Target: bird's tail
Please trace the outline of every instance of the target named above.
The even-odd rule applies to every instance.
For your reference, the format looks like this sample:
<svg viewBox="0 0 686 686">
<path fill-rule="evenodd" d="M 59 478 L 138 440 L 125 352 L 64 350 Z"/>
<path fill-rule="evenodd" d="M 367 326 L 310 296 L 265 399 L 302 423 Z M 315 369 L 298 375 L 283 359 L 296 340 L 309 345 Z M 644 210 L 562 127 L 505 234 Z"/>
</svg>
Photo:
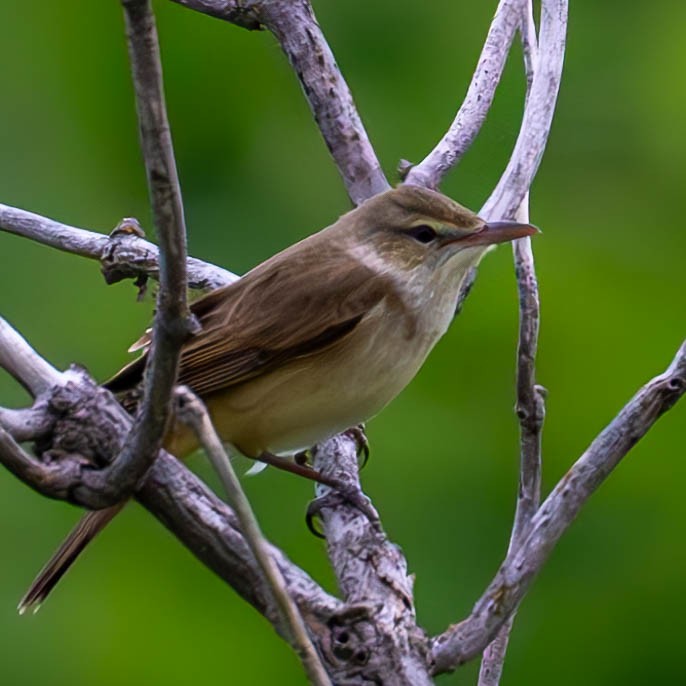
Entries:
<svg viewBox="0 0 686 686">
<path fill-rule="evenodd" d="M 18 606 L 19 613 L 23 614 L 29 610 L 36 612 L 55 586 L 88 544 L 112 519 L 123 507 L 126 503 L 121 503 L 103 510 L 91 511 L 82 517 L 34 580 Z"/>
</svg>

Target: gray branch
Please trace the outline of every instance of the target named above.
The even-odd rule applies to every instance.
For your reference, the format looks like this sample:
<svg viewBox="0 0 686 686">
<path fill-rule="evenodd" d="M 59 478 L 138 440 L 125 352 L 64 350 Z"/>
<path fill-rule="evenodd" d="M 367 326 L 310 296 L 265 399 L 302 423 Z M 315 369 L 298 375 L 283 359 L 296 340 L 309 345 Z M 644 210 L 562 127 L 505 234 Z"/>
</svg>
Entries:
<svg viewBox="0 0 686 686">
<path fill-rule="evenodd" d="M 176 390 L 177 416 L 194 430 L 205 452 L 219 476 L 240 523 L 242 532 L 259 568 L 262 581 L 271 594 L 271 598 L 278 611 L 278 621 L 283 634 L 300 659 L 310 682 L 316 686 L 332 686 L 330 681 L 308 634 L 305 624 L 294 600 L 290 597 L 284 577 L 271 553 L 270 548 L 228 456 L 214 427 L 204 403 L 186 386 Z"/>
<path fill-rule="evenodd" d="M 43 438 L 51 432 L 53 423 L 47 414 L 45 406 L 38 404 L 34 407 L 18 409 L 11 409 L 0 407 L 0 427 L 4 427 L 17 442 L 25 442 Z M 0 351 L 4 343 L 0 343 Z M 0 319 L 0 325 L 5 323 Z"/>
<path fill-rule="evenodd" d="M 444 175 L 459 162 L 474 141 L 484 122 L 489 111 L 508 56 L 515 32 L 519 24 L 523 5 L 527 0 L 501 0 L 490 27 L 475 71 L 464 100 L 452 124 L 444 136 L 429 154 L 418 164 L 410 169 L 405 179 L 406 183 L 434 188 L 438 188 Z"/>
<path fill-rule="evenodd" d="M 309 0 L 271 0 L 267 2 L 255 0 L 173 0 L 187 7 L 250 29 L 266 27 L 273 33 L 298 77 L 316 122 L 341 175 L 351 200 L 357 204 L 390 187 L 381 167 L 355 105 L 351 92 L 340 71 L 330 48 L 318 24 Z"/>
<path fill-rule="evenodd" d="M 107 283 L 113 283 L 130 278 L 149 277 L 158 280 L 160 271 L 158 247 L 142 238 L 138 230 L 128 230 L 133 220 L 123 220 L 110 235 L 103 234 L 67 225 L 28 211 L 0 204 L 0 230 L 27 238 L 62 251 L 96 260 L 101 264 L 101 269 Z M 221 268 L 194 258 L 187 258 L 188 283 L 191 288 L 204 289 L 215 289 L 237 280 L 238 276 Z"/>
<path fill-rule="evenodd" d="M 529 530 L 532 519 L 540 505 L 541 487 L 541 435 L 545 413 L 545 389 L 536 383 L 535 362 L 537 350 L 540 312 L 537 280 L 530 237 L 526 237 L 515 242 L 513 249 L 519 296 L 520 320 L 517 359 L 517 397 L 516 410 L 520 426 L 520 469 L 515 516 L 508 552 L 510 553 L 522 544 Z M 479 686 L 497 686 L 500 680 L 510 634 L 516 613 L 516 609 L 484 652 L 479 679 Z M 518 221 L 529 222 L 528 196 L 516 215 Z"/>
<path fill-rule="evenodd" d="M 561 79 L 565 48 L 567 21 L 568 0 L 542 0 L 538 60 L 526 103 L 521 128 L 510 160 L 496 187 L 479 213 L 487 220 L 511 218 L 529 191 L 543 155 L 549 134 Z"/>
<path fill-rule="evenodd" d="M 526 539 L 506 558 L 495 577 L 467 619 L 451 627 L 434 641 L 432 651 L 435 662 L 435 674 L 449 671 L 477 655 L 496 634 L 521 600 L 557 542 L 577 516 L 581 508 L 628 452 L 646 433 L 663 413 L 670 409 L 686 390 L 686 342 L 685 340 L 668 369 L 641 388 L 610 424 L 600 434 L 556 486 L 534 516 Z"/>
<path fill-rule="evenodd" d="M 160 247 L 160 287 L 153 327 L 151 350 L 145 372 L 142 400 L 132 429 L 127 436 L 120 455 L 101 473 L 114 497 L 121 499 L 128 496 L 153 463 L 159 450 L 171 411 L 171 396 L 178 370 L 181 346 L 192 331 L 191 319 L 187 304 L 186 233 L 182 202 L 164 96 L 158 38 L 150 0 L 122 0 L 139 124 L 139 130 L 153 216 Z"/>
<path fill-rule="evenodd" d="M 421 686 L 432 683 L 429 668 L 426 635 L 417 624 L 413 596 L 413 576 L 408 574 L 407 563 L 402 551 L 388 539 L 383 531 L 373 525 L 360 509 L 352 507 L 336 493 L 321 485 L 316 487 L 320 497 L 320 510 L 329 556 L 347 607 L 333 631 L 333 638 L 343 656 L 352 656 L 352 660 L 342 661 L 332 675 L 335 683 L 380 683 L 392 685 Z M 315 465 L 323 474 L 344 484 L 359 498 L 364 497 L 360 487 L 356 450 L 355 432 L 348 432 L 330 440 L 315 452 Z M 365 681 L 354 681 L 363 664 Z"/>
<path fill-rule="evenodd" d="M 508 550 L 509 554 L 521 544 L 529 530 L 531 521 L 540 504 L 541 490 L 541 440 L 543 423 L 545 415 L 545 389 L 536 383 L 535 363 L 537 351 L 540 316 L 538 285 L 530 236 L 513 243 L 514 261 L 518 287 L 520 318 L 517 359 L 517 396 L 516 411 L 520 426 L 520 470 L 515 517 Z M 516 607 L 494 639 L 484 651 L 481 664 L 478 686 L 499 686 L 510 636 L 516 614 Z M 520 16 L 520 26 L 527 83 L 527 104 L 533 83 L 538 55 L 538 44 L 533 14 L 533 0 L 526 0 Z M 529 198 L 527 193 L 515 216 L 518 221 L 529 223 Z"/>
</svg>

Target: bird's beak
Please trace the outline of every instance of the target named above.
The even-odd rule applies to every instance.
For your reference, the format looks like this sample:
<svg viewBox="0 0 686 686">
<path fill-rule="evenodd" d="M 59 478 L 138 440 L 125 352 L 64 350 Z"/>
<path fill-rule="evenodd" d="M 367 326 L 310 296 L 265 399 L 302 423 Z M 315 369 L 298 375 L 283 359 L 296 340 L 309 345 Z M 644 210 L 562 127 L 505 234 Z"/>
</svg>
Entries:
<svg viewBox="0 0 686 686">
<path fill-rule="evenodd" d="M 534 235 L 541 232 L 536 226 L 529 224 L 510 221 L 487 222 L 482 228 L 473 233 L 450 239 L 448 243 L 459 243 L 460 247 L 464 247 L 485 246 L 510 241 L 527 236 Z"/>
</svg>

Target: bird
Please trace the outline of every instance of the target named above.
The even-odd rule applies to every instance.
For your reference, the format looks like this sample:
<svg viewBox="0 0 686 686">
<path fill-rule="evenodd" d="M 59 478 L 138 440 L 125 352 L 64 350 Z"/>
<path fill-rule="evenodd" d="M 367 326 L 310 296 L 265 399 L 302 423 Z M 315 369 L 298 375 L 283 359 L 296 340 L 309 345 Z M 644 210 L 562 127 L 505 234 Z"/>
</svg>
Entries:
<svg viewBox="0 0 686 686">
<path fill-rule="evenodd" d="M 470 272 L 493 245 L 538 233 L 533 225 L 509 221 L 489 222 L 440 192 L 406 183 L 370 198 L 340 217 L 336 222 L 267 259 L 234 283 L 210 292 L 189 305 L 200 329 L 182 345 L 177 383 L 187 386 L 203 399 L 220 438 L 245 456 L 277 463 L 374 416 L 406 387 L 453 320 L 461 287 Z M 19 612 L 38 608 L 84 548 L 124 506 L 120 504 L 85 514 L 34 581 L 19 605 Z M 117 396 L 125 408 L 135 413 L 152 336 L 150 330 L 131 347 L 143 353 L 103 385 Z M 198 448 L 198 440 L 190 427 L 173 417 L 162 445 L 180 460 Z"/>
</svg>

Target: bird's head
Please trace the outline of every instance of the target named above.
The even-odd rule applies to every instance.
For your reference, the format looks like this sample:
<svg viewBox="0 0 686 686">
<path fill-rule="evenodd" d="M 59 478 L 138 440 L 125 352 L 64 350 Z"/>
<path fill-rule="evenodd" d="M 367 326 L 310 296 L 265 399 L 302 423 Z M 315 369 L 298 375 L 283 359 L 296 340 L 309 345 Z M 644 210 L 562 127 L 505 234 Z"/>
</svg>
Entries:
<svg viewBox="0 0 686 686">
<path fill-rule="evenodd" d="M 440 193 L 417 186 L 403 185 L 373 197 L 345 216 L 347 229 L 357 245 L 368 249 L 394 269 L 407 272 L 443 270 L 444 265 L 451 270 L 465 271 L 479 260 L 490 246 L 537 233 L 538 229 L 531 225 L 508 221 L 486 222 L 473 212 Z"/>
</svg>

